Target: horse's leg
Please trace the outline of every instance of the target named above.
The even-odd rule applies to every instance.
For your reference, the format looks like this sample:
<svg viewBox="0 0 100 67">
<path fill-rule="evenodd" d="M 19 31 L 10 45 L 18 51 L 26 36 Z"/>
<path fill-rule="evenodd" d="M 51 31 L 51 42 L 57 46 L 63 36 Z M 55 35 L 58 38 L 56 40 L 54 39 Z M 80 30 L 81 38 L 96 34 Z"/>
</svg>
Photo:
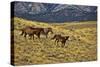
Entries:
<svg viewBox="0 0 100 67">
<path fill-rule="evenodd" d="M 34 33 L 33 35 L 33 41 L 34 39 Z"/>
<path fill-rule="evenodd" d="M 55 39 L 55 42 L 57 42 L 57 39 Z"/>
<path fill-rule="evenodd" d="M 56 46 L 56 39 L 54 41 Z"/>
<path fill-rule="evenodd" d="M 29 39 L 33 38 L 32 37 L 32 34 L 29 34 Z"/>
<path fill-rule="evenodd" d="M 19 35 L 23 35 L 24 33 L 24 31 L 21 31 L 23 32 Z"/>
<path fill-rule="evenodd" d="M 37 35 L 40 40 L 40 33 L 37 34 Z"/>
<path fill-rule="evenodd" d="M 56 40 L 56 47 L 59 43 L 58 44 L 59 40 L 57 38 Z"/>
<path fill-rule="evenodd" d="M 48 32 L 49 31 L 45 32 L 45 35 L 47 39 L 48 37 Z"/>
<path fill-rule="evenodd" d="M 26 32 L 24 36 L 26 39 L 26 34 L 27 36 Z"/>
<path fill-rule="evenodd" d="M 65 42 L 62 42 L 62 47 L 66 46 L 65 45 Z"/>
<path fill-rule="evenodd" d="M 46 38 L 48 38 L 47 34 L 46 33 Z"/>
<path fill-rule="evenodd" d="M 60 40 L 57 40 L 57 44 L 59 41 Z"/>
<path fill-rule="evenodd" d="M 46 38 L 48 38 L 48 31 L 46 34 Z"/>
<path fill-rule="evenodd" d="M 57 39 L 58 46 L 60 47 L 60 43 L 59 45 L 60 39 Z"/>
</svg>

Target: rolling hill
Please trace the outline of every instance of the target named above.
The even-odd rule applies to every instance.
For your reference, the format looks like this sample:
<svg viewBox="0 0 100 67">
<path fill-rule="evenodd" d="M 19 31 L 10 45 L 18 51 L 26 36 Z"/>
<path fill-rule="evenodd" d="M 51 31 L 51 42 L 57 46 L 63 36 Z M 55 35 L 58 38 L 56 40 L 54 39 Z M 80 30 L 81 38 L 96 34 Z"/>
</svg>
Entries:
<svg viewBox="0 0 100 67">
<path fill-rule="evenodd" d="M 93 61 L 97 60 L 97 36 L 96 21 L 92 21 L 78 22 L 74 23 L 76 22 L 68 23 L 69 22 L 60 23 L 48 23 L 33 21 L 31 21 L 24 19 L 16 17 L 15 17 L 11 20 L 15 21 L 11 23 L 14 23 L 14 30 L 11 31 L 13 36 L 14 36 L 14 43 L 12 44 L 10 44 L 14 46 L 15 47 L 11 49 L 14 50 L 14 63 L 15 65 L 19 65 L 36 64 L 46 64 L 57 63 L 74 62 L 78 62 Z M 51 27 L 53 29 L 54 34 L 53 34 L 50 34 L 49 32 L 48 38 L 45 38 L 44 34 L 43 36 L 42 34 L 40 39 L 39 39 L 35 36 L 35 40 L 29 39 L 28 35 L 26 39 L 22 36 L 19 34 L 21 33 L 20 29 L 27 26 L 31 26 L 42 27 Z M 56 34 L 60 34 L 64 36 L 65 35 L 70 36 L 69 40 L 67 41 L 65 46 L 64 47 L 60 47 L 60 45 L 63 45 L 59 42 L 58 44 L 54 42 L 55 41 L 50 39 L 54 36 L 55 33 Z"/>
</svg>

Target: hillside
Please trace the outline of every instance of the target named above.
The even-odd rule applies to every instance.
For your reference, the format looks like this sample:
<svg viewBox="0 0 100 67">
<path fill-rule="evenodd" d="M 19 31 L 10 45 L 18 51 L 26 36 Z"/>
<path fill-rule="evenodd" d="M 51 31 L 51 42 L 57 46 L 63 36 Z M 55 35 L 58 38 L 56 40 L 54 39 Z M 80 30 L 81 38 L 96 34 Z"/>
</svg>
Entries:
<svg viewBox="0 0 100 67">
<path fill-rule="evenodd" d="M 14 32 L 14 44 L 15 60 L 14 58 L 15 65 L 19 65 L 34 64 L 42 64 L 47 63 L 45 64 L 52 63 L 57 63 L 74 62 L 91 61 L 97 60 L 97 34 L 96 25 L 96 21 L 79 22 L 74 22 L 70 23 L 66 22 L 62 23 L 46 23 L 34 21 L 31 21 L 16 17 L 14 17 L 14 30 L 11 31 Z M 48 39 L 47 37 L 46 39 L 44 35 L 41 35 L 41 38 L 39 39 L 35 36 L 35 40 L 29 39 L 28 35 L 26 39 L 22 36 L 20 35 L 21 31 L 19 30 L 26 26 L 30 26 L 43 27 L 51 27 L 53 30 L 54 34 L 49 33 Z M 51 39 L 54 35 L 55 34 L 67 35 L 71 37 L 69 39 L 66 43 L 65 47 L 60 47 L 61 43 L 59 41 L 59 44 L 55 43 L 53 39 L 52 41 Z M 12 33 L 11 35 L 13 35 Z"/>
<path fill-rule="evenodd" d="M 44 3 L 28 2 L 24 2 L 16 1 L 11 3 L 13 4 L 12 7 L 14 6 L 14 9 L 12 9 L 12 14 L 14 10 L 14 16 L 20 17 L 23 18 L 30 20 L 34 20 L 46 22 L 58 22 L 73 21 L 84 21 L 95 20 L 96 22 L 97 18 L 97 7 L 95 6 L 90 6 L 80 5 L 76 5 L 60 4 L 48 3 Z"/>
</svg>

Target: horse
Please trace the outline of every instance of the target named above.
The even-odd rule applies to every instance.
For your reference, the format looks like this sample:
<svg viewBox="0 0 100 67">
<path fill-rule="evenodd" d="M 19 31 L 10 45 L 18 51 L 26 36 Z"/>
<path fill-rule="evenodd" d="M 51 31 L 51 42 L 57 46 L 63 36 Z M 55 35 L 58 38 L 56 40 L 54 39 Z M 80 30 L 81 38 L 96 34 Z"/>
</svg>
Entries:
<svg viewBox="0 0 100 67">
<path fill-rule="evenodd" d="M 37 27 L 38 28 L 31 27 L 31 29 L 35 30 L 40 31 L 40 34 L 42 34 L 46 36 L 47 39 L 49 32 L 51 32 L 53 34 L 52 28 L 47 27 L 49 28 L 45 28 Z M 39 36 L 40 36 L 40 35 L 39 34 Z"/>
<path fill-rule="evenodd" d="M 31 28 L 31 26 L 26 26 L 28 27 L 25 27 L 21 29 L 19 29 L 23 32 L 19 35 L 23 35 L 25 37 L 27 35 L 26 30 L 30 30 Z"/>
<path fill-rule="evenodd" d="M 40 40 L 40 31 L 38 30 L 32 30 L 32 33 L 29 33 L 29 35 L 31 38 L 32 36 L 34 40 L 34 35 L 36 35 Z"/>
<path fill-rule="evenodd" d="M 53 38 L 50 39 L 55 39 L 55 42 L 58 42 L 56 43 L 61 42 L 62 43 L 62 47 L 64 47 L 66 42 L 67 39 L 68 41 L 69 36 L 61 36 L 60 34 L 56 34 L 56 36 L 55 34 Z"/>
<path fill-rule="evenodd" d="M 49 28 L 43 28 L 43 31 L 40 33 L 46 36 L 47 39 L 48 37 L 49 32 L 51 32 L 53 34 L 52 28 L 48 27 Z"/>
<path fill-rule="evenodd" d="M 21 35 L 24 35 L 25 38 L 26 36 L 27 35 L 32 32 L 28 31 L 30 30 L 34 30 L 37 31 L 33 33 L 39 32 L 37 33 L 39 34 L 35 34 L 40 38 L 40 34 L 42 34 L 46 36 L 47 39 L 48 35 L 49 32 L 53 33 L 52 28 L 47 27 L 49 28 L 47 28 L 35 27 L 28 26 L 20 30 L 22 31 Z M 30 36 L 32 36 L 31 34 Z"/>
<path fill-rule="evenodd" d="M 28 27 L 23 28 L 21 31 L 22 31 L 21 35 L 24 35 L 25 39 L 28 34 L 31 38 L 32 36 L 34 40 L 34 34 L 39 37 L 37 38 L 41 38 L 40 37 L 41 30 L 42 31 L 44 30 L 41 28 L 36 28 L 28 26 Z"/>
<path fill-rule="evenodd" d="M 57 34 L 52 37 L 54 38 L 51 38 L 52 40 L 55 39 L 55 43 L 56 41 L 58 44 L 60 37 L 61 39 L 61 35 L 59 34 Z"/>
<path fill-rule="evenodd" d="M 62 36 L 60 40 L 61 40 L 62 46 L 63 48 L 65 45 L 67 39 L 68 41 L 69 36 Z"/>
</svg>

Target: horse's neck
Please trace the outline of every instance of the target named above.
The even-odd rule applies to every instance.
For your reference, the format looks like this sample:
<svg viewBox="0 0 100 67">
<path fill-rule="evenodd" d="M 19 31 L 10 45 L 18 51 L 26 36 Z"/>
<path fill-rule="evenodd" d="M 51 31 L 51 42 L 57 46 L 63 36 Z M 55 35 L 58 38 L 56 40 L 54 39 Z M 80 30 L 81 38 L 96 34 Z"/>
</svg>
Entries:
<svg viewBox="0 0 100 67">
<path fill-rule="evenodd" d="M 44 29 L 44 33 L 48 33 L 50 31 L 48 29 Z"/>
</svg>

